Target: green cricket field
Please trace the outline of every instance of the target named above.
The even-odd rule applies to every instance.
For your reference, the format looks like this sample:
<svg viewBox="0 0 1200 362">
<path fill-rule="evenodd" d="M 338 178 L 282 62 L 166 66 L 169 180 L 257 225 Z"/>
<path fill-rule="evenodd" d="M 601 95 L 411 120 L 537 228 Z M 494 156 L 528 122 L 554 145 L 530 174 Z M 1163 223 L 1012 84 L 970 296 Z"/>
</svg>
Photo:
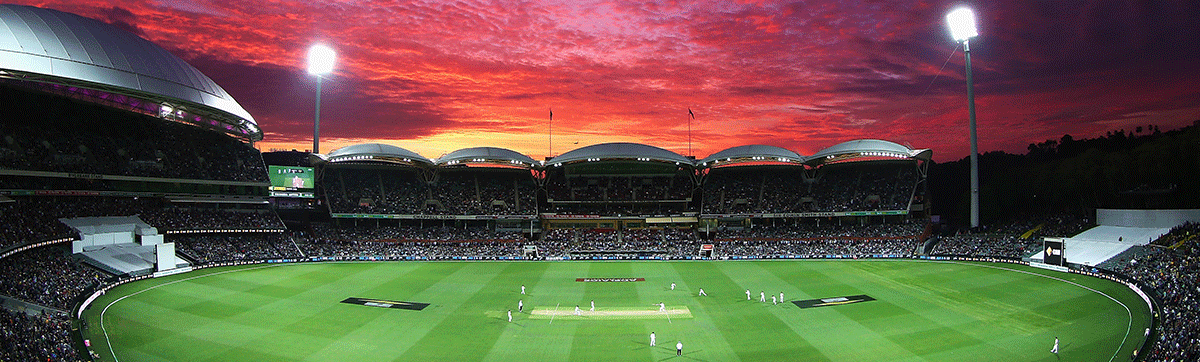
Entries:
<svg viewBox="0 0 1200 362">
<path fill-rule="evenodd" d="M 253 265 L 213 268 L 124 284 L 109 291 L 85 309 L 83 334 L 102 361 L 664 361 L 1129 361 L 1144 340 L 1151 314 L 1140 297 L 1126 286 L 1106 280 L 1015 265 L 898 259 L 884 260 L 464 262 L 341 262 Z M 1059 354 L 1050 353 L 1056 337 L 1060 340 Z M 651 332 L 656 335 L 656 346 L 649 345 Z M 676 344 L 682 342 L 682 356 L 677 356 Z"/>
</svg>

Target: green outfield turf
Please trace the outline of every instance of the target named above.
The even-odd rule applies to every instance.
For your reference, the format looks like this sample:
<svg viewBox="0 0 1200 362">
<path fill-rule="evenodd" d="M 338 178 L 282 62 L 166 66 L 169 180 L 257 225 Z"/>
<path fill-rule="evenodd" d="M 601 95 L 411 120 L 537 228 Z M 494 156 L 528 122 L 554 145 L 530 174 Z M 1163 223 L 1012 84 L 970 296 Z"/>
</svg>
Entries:
<svg viewBox="0 0 1200 362">
<path fill-rule="evenodd" d="M 621 361 L 673 360 L 685 361 L 1128 361 L 1149 323 L 1148 311 L 1138 296 L 1122 285 L 1099 279 L 1004 264 L 975 264 L 902 260 L 807 260 L 801 261 L 647 262 L 383 262 L 264 265 L 209 269 L 127 284 L 109 291 L 85 312 L 85 334 L 103 361 L 139 361 Z M 576 278 L 641 278 L 645 281 L 581 282 Z M 1055 337 L 1060 339 L 1060 356 L 1049 353 Z M 770 298 L 782 292 L 788 302 L 773 305 Z M 675 342 L 684 342 L 683 357 L 676 357 Z M 657 347 L 648 346 L 651 331 L 657 335 Z M 524 303 L 525 313 L 517 312 L 518 299 Z M 767 302 L 759 302 L 760 292 L 766 292 Z M 709 296 L 696 296 L 701 287 Z"/>
</svg>

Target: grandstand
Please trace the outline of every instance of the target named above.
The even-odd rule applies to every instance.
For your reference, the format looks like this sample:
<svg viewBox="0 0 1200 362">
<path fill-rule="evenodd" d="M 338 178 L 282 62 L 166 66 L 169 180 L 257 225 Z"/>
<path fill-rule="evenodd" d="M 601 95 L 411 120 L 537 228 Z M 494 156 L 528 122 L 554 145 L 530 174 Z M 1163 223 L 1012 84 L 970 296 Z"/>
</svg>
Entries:
<svg viewBox="0 0 1200 362">
<path fill-rule="evenodd" d="M 100 21 L 52 10 L 16 5 L 0 5 L 0 99 L 0 134 L 0 219 L 0 268 L 3 272 L 0 294 L 46 307 L 50 315 L 71 310 L 84 290 L 116 276 L 126 277 L 189 265 L 188 259 L 156 245 L 159 239 L 171 243 L 176 236 L 193 234 L 282 233 L 283 225 L 267 205 L 267 173 L 262 158 L 252 144 L 264 137 L 253 117 L 209 77 L 157 45 Z M 49 316 L 28 322 L 48 338 L 55 335 L 54 348 L 24 347 L 6 342 L 3 360 L 79 360 L 66 336 L 71 323 L 49 322 L 59 318 Z"/>
<path fill-rule="evenodd" d="M 861 223 L 860 218 L 878 216 L 887 222 L 898 222 L 924 210 L 922 185 L 931 150 L 917 150 L 882 140 L 858 140 L 839 144 L 807 157 L 782 148 L 760 145 L 741 146 L 723 150 L 699 161 L 653 146 L 631 143 L 609 143 L 586 146 L 540 162 L 510 150 L 482 147 L 459 150 L 432 160 L 398 147 L 378 144 L 352 145 L 320 156 L 318 176 L 331 217 L 342 224 L 355 219 L 390 220 L 401 226 L 403 220 L 476 220 L 540 219 L 539 229 L 582 229 L 615 230 L 650 228 L 740 228 L 753 226 L 755 222 L 795 224 L 806 218 L 852 218 Z M 538 233 L 531 228 L 523 228 L 532 236 Z"/>
<path fill-rule="evenodd" d="M 692 160 L 667 150 L 651 146 L 631 143 L 607 143 L 578 148 L 546 161 L 545 176 L 546 207 L 543 216 L 552 220 L 603 219 L 611 221 L 594 223 L 598 227 L 614 228 L 621 226 L 610 220 L 633 219 L 643 220 L 645 216 L 695 215 L 689 208 L 695 187 L 694 164 Z"/>
</svg>

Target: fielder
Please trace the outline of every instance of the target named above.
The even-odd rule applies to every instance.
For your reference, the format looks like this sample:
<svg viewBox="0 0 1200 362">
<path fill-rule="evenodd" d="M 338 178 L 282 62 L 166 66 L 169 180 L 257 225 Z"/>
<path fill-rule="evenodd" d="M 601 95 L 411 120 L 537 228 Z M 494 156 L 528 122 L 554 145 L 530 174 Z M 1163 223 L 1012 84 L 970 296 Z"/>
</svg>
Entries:
<svg viewBox="0 0 1200 362">
<path fill-rule="evenodd" d="M 775 296 L 772 296 L 772 301 L 773 305 L 778 305 L 777 300 Z"/>
<path fill-rule="evenodd" d="M 508 322 L 512 322 L 512 316 L 511 309 L 507 311 L 508 321 Z"/>
<path fill-rule="evenodd" d="M 651 332 L 650 335 L 650 346 L 656 346 L 656 337 L 654 332 Z"/>
<path fill-rule="evenodd" d="M 747 300 L 751 300 L 751 293 L 749 289 L 747 289 L 746 292 Z"/>
<path fill-rule="evenodd" d="M 784 293 L 782 292 L 780 292 L 779 298 L 779 302 L 784 302 Z"/>
<path fill-rule="evenodd" d="M 1059 341 L 1057 337 L 1055 337 L 1054 344 L 1051 350 L 1052 353 L 1057 355 L 1059 350 Z"/>
<path fill-rule="evenodd" d="M 524 285 L 521 285 L 521 294 L 524 295 L 526 294 L 525 288 L 526 289 Z"/>
<path fill-rule="evenodd" d="M 699 288 L 699 291 L 698 296 L 707 296 L 707 295 L 702 288 Z"/>
<path fill-rule="evenodd" d="M 581 311 L 578 305 L 575 307 L 574 314 L 574 315 L 579 316 L 581 315 Z"/>
<path fill-rule="evenodd" d="M 593 299 L 591 302 L 590 312 L 591 311 L 595 311 L 595 304 Z"/>
<path fill-rule="evenodd" d="M 670 290 L 674 290 L 676 285 L 675 283 L 671 283 L 670 288 Z"/>
<path fill-rule="evenodd" d="M 765 292 L 760 292 L 760 302 L 765 302 Z"/>
<path fill-rule="evenodd" d="M 518 305 L 519 312 L 523 312 L 523 300 L 519 300 Z"/>
</svg>

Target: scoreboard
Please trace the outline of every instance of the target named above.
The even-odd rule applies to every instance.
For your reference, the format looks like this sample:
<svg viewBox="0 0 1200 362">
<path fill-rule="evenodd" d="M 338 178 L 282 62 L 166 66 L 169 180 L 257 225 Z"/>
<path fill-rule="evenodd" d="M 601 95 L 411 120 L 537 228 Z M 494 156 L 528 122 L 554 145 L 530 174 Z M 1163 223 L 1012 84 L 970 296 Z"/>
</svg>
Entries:
<svg viewBox="0 0 1200 362">
<path fill-rule="evenodd" d="M 303 167 L 279 166 L 269 165 L 268 168 L 270 183 L 270 197 L 283 197 L 314 198 L 315 180 L 313 167 Z"/>
</svg>

